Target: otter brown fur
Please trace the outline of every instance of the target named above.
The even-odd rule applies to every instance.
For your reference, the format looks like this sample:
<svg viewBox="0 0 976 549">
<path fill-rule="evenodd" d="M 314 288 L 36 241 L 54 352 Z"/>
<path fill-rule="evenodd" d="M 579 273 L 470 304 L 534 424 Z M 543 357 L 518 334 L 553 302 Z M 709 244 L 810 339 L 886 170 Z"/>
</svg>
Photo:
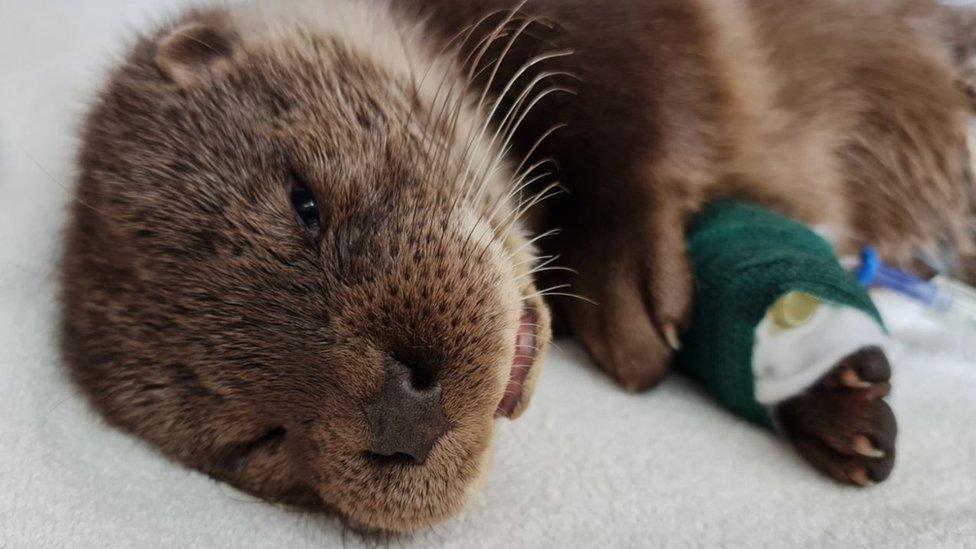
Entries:
<svg viewBox="0 0 976 549">
<path fill-rule="evenodd" d="M 970 188 L 964 174 L 965 93 L 966 28 L 929 1 L 670 0 L 603 2 L 532 0 L 516 8 L 504 0 L 394 0 L 392 4 L 352 0 L 252 4 L 191 11 L 138 40 L 90 113 L 84 131 L 78 194 L 68 231 L 63 273 L 65 357 L 78 384 L 110 421 L 144 438 L 173 458 L 270 500 L 334 509 L 358 525 L 398 531 L 420 528 L 455 512 L 485 472 L 495 412 L 517 415 L 528 402 L 549 336 L 547 310 L 540 297 L 567 282 L 585 299 L 557 301 L 560 314 L 600 367 L 630 389 L 647 389 L 664 375 L 677 334 L 685 327 L 692 285 L 683 251 L 683 226 L 705 201 L 722 195 L 754 199 L 827 231 L 841 254 L 871 242 L 891 261 L 909 266 L 918 252 L 952 247 L 965 265 L 972 253 Z M 885 479 L 893 464 L 895 426 L 883 400 L 889 368 L 882 354 L 871 352 L 845 362 L 815 391 L 782 407 L 783 424 L 805 457 L 834 477 L 861 484 Z M 396 416 L 401 401 L 419 419 L 423 445 L 378 435 Z M 559 168 L 552 176 L 570 192 L 529 209 L 552 189 L 534 161 L 552 157 Z M 544 265 L 556 255 L 578 273 L 568 280 Z M 881 457 L 850 444 L 865 435 Z"/>
<path fill-rule="evenodd" d="M 568 299 L 569 321 L 598 361 L 623 384 L 639 390 L 661 380 L 671 353 L 664 336 L 687 318 L 691 282 L 684 256 L 683 227 L 702 203 L 720 196 L 751 198 L 826 231 L 842 256 L 869 244 L 878 246 L 888 261 L 909 268 L 921 250 L 935 255 L 949 243 L 962 258 L 972 254 L 972 205 L 965 173 L 965 127 L 969 113 L 949 46 L 943 39 L 941 17 L 949 17 L 932 2 L 881 0 L 795 2 L 776 0 L 671 0 L 607 2 L 540 0 L 527 3 L 523 10 L 539 19 L 529 36 L 516 41 L 494 86 L 498 89 L 517 68 L 539 53 L 566 50 L 574 54 L 546 61 L 540 70 L 569 73 L 548 80 L 574 90 L 574 95 L 555 95 L 529 113 L 522 135 L 522 151 L 557 121 L 568 125 L 545 140 L 538 154 L 559 161 L 559 180 L 569 192 L 548 203 L 562 232 L 547 243 L 581 274 L 571 280 L 577 292 L 601 303 L 600 308 Z M 507 5 L 504 1 L 408 0 L 449 33 Z"/>
<path fill-rule="evenodd" d="M 965 139 L 972 86 L 973 13 L 969 10 L 948 8 L 926 0 L 795 1 L 779 0 L 672 0 L 605 2 L 534 0 L 521 9 L 533 23 L 511 46 L 489 86 L 499 94 L 519 68 L 547 52 L 573 52 L 541 62 L 522 79 L 548 73 L 545 86 L 572 89 L 572 94 L 553 94 L 527 114 L 518 150 L 527 155 L 538 136 L 560 121 L 567 126 L 549 135 L 534 154 L 558 163 L 558 179 L 567 192 L 545 203 L 539 227 L 561 226 L 560 234 L 542 242 L 545 255 L 558 255 L 576 274 L 546 273 L 544 287 L 572 283 L 573 291 L 591 300 L 555 299 L 557 313 L 602 369 L 631 391 L 649 388 L 663 379 L 688 318 L 692 281 L 685 256 L 684 231 L 692 216 L 709 200 L 726 197 L 754 200 L 823 231 L 841 256 L 854 253 L 867 243 L 877 247 L 888 262 L 913 271 L 925 267 L 919 258 L 955 258 L 948 271 L 970 281 L 974 276 L 974 191 L 968 175 Z M 803 456 L 820 470 L 843 482 L 865 485 L 887 479 L 894 464 L 896 420 L 883 398 L 889 390 L 890 366 L 882 350 L 868 347 L 844 360 L 817 386 L 777 408 L 778 422 Z M 502 1 L 400 0 L 442 30 L 444 36 L 506 6 Z M 498 58 L 508 43 L 503 40 L 487 58 Z"/>
<path fill-rule="evenodd" d="M 402 26 L 378 9 L 355 3 L 334 3 L 326 20 L 294 16 L 266 6 L 194 12 L 140 40 L 111 80 L 88 119 L 80 161 L 82 169 L 64 263 L 64 346 L 73 376 L 108 420 L 143 437 L 171 457 L 270 500 L 334 508 L 358 524 L 392 530 L 411 530 L 454 513 L 484 471 L 495 412 L 507 388 L 514 359 L 533 350 L 516 348 L 520 318 L 530 309 L 537 325 L 533 346 L 543 348 L 548 339 L 548 314 L 529 276 L 532 254 L 522 229 L 507 216 L 519 205 L 507 194 L 515 173 L 484 138 L 461 151 L 460 135 L 474 135 L 476 118 L 460 94 L 435 87 L 455 67 L 426 49 L 415 27 Z M 380 453 L 364 413 L 396 367 L 413 369 L 418 392 L 435 382 L 449 429 L 417 466 L 403 461 L 396 451 Z M 320 199 L 320 228 L 312 234 L 289 207 L 289 191 L 304 184 Z M 403 57 L 411 53 L 442 73 L 426 84 L 415 82 Z M 367 27 L 381 30 L 388 38 L 364 45 L 350 35 Z M 538 370 L 528 374 L 515 414 L 525 405 Z M 341 16 L 361 27 L 345 28 L 335 21 Z"/>
</svg>

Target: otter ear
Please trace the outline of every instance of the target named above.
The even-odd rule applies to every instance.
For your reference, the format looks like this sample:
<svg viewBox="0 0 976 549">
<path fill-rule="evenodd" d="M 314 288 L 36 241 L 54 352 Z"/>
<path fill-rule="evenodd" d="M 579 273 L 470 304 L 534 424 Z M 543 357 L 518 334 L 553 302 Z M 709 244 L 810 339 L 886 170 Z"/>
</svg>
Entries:
<svg viewBox="0 0 976 549">
<path fill-rule="evenodd" d="M 185 89 L 198 83 L 207 75 L 226 67 L 234 49 L 233 37 L 226 32 L 214 26 L 198 22 L 180 25 L 159 41 L 154 61 L 160 71 L 169 79 Z"/>
</svg>

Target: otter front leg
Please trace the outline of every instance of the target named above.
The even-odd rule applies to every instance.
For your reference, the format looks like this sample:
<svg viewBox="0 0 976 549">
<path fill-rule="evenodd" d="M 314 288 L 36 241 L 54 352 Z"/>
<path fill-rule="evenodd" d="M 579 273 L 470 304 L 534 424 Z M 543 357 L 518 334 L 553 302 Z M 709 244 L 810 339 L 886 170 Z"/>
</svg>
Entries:
<svg viewBox="0 0 976 549">
<path fill-rule="evenodd" d="M 583 228 L 571 229 L 563 239 L 564 258 L 579 274 L 572 280 L 574 292 L 592 301 L 566 300 L 563 311 L 573 333 L 585 347 L 598 366 L 627 390 L 640 391 L 656 385 L 665 375 L 676 350 L 680 347 L 679 337 L 689 322 L 692 292 L 691 275 L 685 249 L 685 214 L 674 204 L 664 204 L 654 207 L 636 203 L 616 210 L 612 216 L 600 216 L 600 224 L 584 224 Z"/>
</svg>

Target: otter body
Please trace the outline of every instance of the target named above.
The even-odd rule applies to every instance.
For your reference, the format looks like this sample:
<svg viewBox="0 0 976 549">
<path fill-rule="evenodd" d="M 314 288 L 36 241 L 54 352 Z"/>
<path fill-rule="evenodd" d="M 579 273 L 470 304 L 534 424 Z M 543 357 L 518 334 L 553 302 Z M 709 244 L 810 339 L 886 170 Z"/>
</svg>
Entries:
<svg viewBox="0 0 976 549">
<path fill-rule="evenodd" d="M 543 255 L 557 256 L 574 271 L 543 273 L 543 287 L 569 285 L 586 300 L 554 297 L 556 314 L 601 368 L 629 390 L 643 390 L 661 381 L 688 325 L 692 282 L 685 253 L 685 228 L 706 202 L 724 197 L 753 201 L 810 225 L 830 240 L 839 256 L 855 254 L 865 245 L 877 246 L 886 262 L 914 271 L 933 258 L 957 277 L 974 279 L 974 188 L 969 178 L 966 136 L 972 93 L 973 14 L 926 1 L 667 0 L 604 2 L 529 0 L 508 33 L 483 55 L 500 61 L 497 73 L 485 71 L 479 81 L 497 94 L 519 97 L 509 89 L 535 85 L 538 94 L 552 93 L 531 107 L 516 135 L 517 151 L 534 159 L 553 158 L 554 176 L 568 192 L 543 203 L 537 212 L 538 231 L 560 226 L 562 232 L 541 242 Z M 883 398 L 889 390 L 890 366 L 881 348 L 867 347 L 839 362 L 830 375 L 776 407 L 775 415 L 786 435 L 813 466 L 843 482 L 865 485 L 886 479 L 894 463 L 896 422 Z M 485 28 L 503 16 L 505 1 L 401 0 L 416 12 L 425 14 L 446 40 L 463 28 Z M 478 39 L 469 55 L 478 56 Z"/>
<path fill-rule="evenodd" d="M 971 252 L 971 201 L 964 172 L 966 103 L 963 85 L 966 27 L 929 2 L 659 0 L 632 2 L 450 0 L 294 0 L 190 11 L 140 39 L 109 81 L 85 123 L 78 191 L 63 264 L 64 355 L 78 384 L 110 421 L 146 439 L 172 458 L 266 498 L 336 511 L 359 525 L 397 531 L 413 530 L 454 514 L 485 472 L 495 416 L 517 416 L 528 403 L 550 335 L 544 294 L 576 293 L 585 299 L 556 301 L 561 317 L 599 365 L 628 389 L 646 389 L 661 378 L 688 317 L 691 282 L 684 253 L 684 226 L 705 201 L 720 197 L 749 198 L 825 230 L 841 254 L 869 242 L 898 264 L 908 265 L 918 253 L 951 247 L 964 260 Z M 893 464 L 895 423 L 883 400 L 889 368 L 882 352 L 871 348 L 842 362 L 822 385 L 780 407 L 786 432 L 812 464 L 839 479 L 861 484 L 885 479 Z M 579 274 L 565 279 L 548 266 L 556 255 Z M 557 180 L 569 193 L 546 200 Z"/>
<path fill-rule="evenodd" d="M 532 109 L 516 137 L 522 155 L 549 127 L 565 123 L 538 147 L 535 158 L 553 158 L 559 167 L 556 176 L 568 192 L 544 204 L 550 217 L 539 228 L 562 227 L 560 235 L 542 242 L 546 253 L 558 254 L 581 274 L 571 280 L 577 292 L 601 303 L 599 309 L 566 299 L 569 323 L 604 367 L 625 385 L 640 389 L 659 381 L 669 359 L 667 339 L 687 318 L 690 279 L 684 255 L 684 227 L 705 202 L 725 196 L 755 201 L 822 230 L 842 256 L 859 251 L 865 243 L 878 247 L 887 261 L 911 270 L 919 255 L 938 256 L 949 246 L 960 259 L 958 275 L 973 252 L 973 201 L 966 175 L 966 123 L 970 112 L 960 71 L 958 26 L 945 21 L 964 16 L 923 1 L 666 0 L 603 2 L 531 0 L 522 7 L 526 19 L 536 18 L 508 52 L 490 87 L 500 94 L 518 69 L 540 55 L 573 52 L 534 64 L 518 82 L 522 86 L 540 74 L 553 73 L 538 89 L 565 88 L 571 92 L 551 94 Z M 507 6 L 505 0 L 400 0 L 425 14 L 446 37 Z M 495 59 L 509 43 L 502 39 L 485 57 Z"/>
</svg>

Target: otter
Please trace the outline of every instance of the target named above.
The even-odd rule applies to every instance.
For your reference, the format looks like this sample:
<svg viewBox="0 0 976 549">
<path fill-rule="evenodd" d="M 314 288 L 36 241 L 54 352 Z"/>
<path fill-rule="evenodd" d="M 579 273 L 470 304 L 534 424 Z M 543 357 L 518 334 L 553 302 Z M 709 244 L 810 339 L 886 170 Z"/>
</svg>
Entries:
<svg viewBox="0 0 976 549">
<path fill-rule="evenodd" d="M 577 337 L 599 366 L 628 390 L 646 390 L 662 379 L 687 324 L 693 283 L 684 254 L 684 227 L 704 202 L 721 197 L 748 198 L 825 231 L 840 255 L 871 242 L 889 262 L 917 270 L 920 254 L 953 251 L 957 275 L 972 276 L 973 202 L 965 151 L 973 17 L 925 0 L 652 0 L 648 1 L 510 0 L 254 0 L 240 4 L 190 10 L 136 39 L 124 61 L 112 70 L 83 127 L 77 188 L 62 265 L 62 343 L 66 364 L 81 391 L 110 422 L 142 438 L 171 458 L 268 500 L 333 512 L 364 528 L 408 533 L 455 514 L 486 473 L 495 418 L 519 416 L 531 398 L 554 324 Z M 885 403 L 891 368 L 882 350 L 868 347 L 846 358 L 814 386 L 779 405 L 777 414 L 787 438 L 812 465 L 841 482 L 865 485 L 886 479 L 895 461 L 896 421 Z"/>
</svg>

